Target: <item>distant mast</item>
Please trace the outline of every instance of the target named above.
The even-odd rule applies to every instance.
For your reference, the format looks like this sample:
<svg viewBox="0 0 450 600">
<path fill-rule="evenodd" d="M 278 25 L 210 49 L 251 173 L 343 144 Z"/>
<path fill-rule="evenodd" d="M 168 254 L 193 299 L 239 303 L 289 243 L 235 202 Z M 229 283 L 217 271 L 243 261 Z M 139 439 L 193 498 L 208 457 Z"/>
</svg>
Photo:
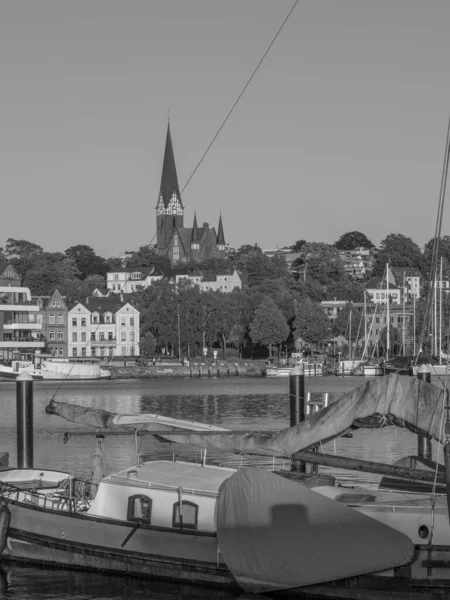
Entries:
<svg viewBox="0 0 450 600">
<path fill-rule="evenodd" d="M 386 351 L 387 359 L 389 359 L 390 343 L 390 324 L 389 301 L 389 265 L 387 262 L 386 267 L 386 280 L 387 302 L 387 338 Z"/>
</svg>

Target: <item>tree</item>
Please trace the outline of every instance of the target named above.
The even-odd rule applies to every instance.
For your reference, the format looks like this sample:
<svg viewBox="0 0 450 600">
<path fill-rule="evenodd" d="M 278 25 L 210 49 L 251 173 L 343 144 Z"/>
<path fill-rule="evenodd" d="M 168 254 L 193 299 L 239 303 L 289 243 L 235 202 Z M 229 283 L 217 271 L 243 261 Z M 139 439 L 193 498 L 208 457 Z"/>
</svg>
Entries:
<svg viewBox="0 0 450 600">
<path fill-rule="evenodd" d="M 293 251 L 291 252 L 301 252 L 302 248 L 306 242 L 305 240 L 301 239 L 302 240 L 298 240 L 289 248 Z"/>
<path fill-rule="evenodd" d="M 320 305 L 312 301 L 307 297 L 297 306 L 297 315 L 293 324 L 293 328 L 296 336 L 301 338 L 306 343 L 315 344 L 328 338 L 331 324 L 329 319 Z"/>
<path fill-rule="evenodd" d="M 106 287 L 106 281 L 104 276 L 98 275 L 90 275 L 85 278 L 85 283 L 88 287 L 91 294 L 95 289 L 104 290 Z"/>
<path fill-rule="evenodd" d="M 250 337 L 254 343 L 259 343 L 269 347 L 269 354 L 272 358 L 272 345 L 275 344 L 277 345 L 286 340 L 289 334 L 289 328 L 284 317 L 275 304 L 269 297 L 266 297 L 255 312 L 253 320 L 250 326 Z"/>
<path fill-rule="evenodd" d="M 149 267 L 154 266 L 164 270 L 168 270 L 171 266 L 170 259 L 166 256 L 162 256 L 157 254 L 154 248 L 147 245 L 143 246 L 140 246 L 138 250 L 133 252 L 126 257 L 126 267 L 129 269 Z"/>
<path fill-rule="evenodd" d="M 358 231 L 353 231 L 342 234 L 338 241 L 334 244 L 336 248 L 343 251 L 346 250 L 352 250 L 356 248 L 362 247 L 367 249 L 374 248 L 374 244 L 366 237 L 366 235 Z"/>
<path fill-rule="evenodd" d="M 442 257 L 443 271 L 443 278 L 447 280 L 450 276 L 450 236 L 446 235 L 440 238 L 439 245 L 438 260 Z M 435 238 L 431 238 L 425 245 L 423 255 L 424 262 L 423 267 L 423 274 L 430 274 L 433 249 Z M 439 279 L 440 264 L 438 264 L 438 277 Z"/>
<path fill-rule="evenodd" d="M 7 260 L 11 262 L 19 273 L 23 276 L 32 265 L 36 258 L 40 257 L 43 252 L 43 248 L 37 244 L 24 240 L 17 240 L 10 237 L 6 242 L 4 252 Z"/>
<path fill-rule="evenodd" d="M 80 272 L 82 278 L 85 279 L 87 276 L 96 274 L 105 276 L 109 268 L 106 260 L 97 255 L 91 247 L 86 245 L 76 245 L 65 250 L 65 255 L 69 258 L 73 260 L 75 265 Z"/>
<path fill-rule="evenodd" d="M 420 248 L 412 239 L 401 234 L 389 234 L 381 242 L 372 273 L 375 276 L 382 276 L 388 263 L 390 267 L 411 267 L 423 271 L 423 256 Z"/>
</svg>

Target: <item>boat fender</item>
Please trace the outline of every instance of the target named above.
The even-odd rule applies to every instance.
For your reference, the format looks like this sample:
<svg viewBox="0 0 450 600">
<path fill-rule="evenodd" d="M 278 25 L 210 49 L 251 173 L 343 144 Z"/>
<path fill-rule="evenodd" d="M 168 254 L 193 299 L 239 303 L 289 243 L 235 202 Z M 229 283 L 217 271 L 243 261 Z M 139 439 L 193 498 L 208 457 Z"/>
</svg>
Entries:
<svg viewBox="0 0 450 600">
<path fill-rule="evenodd" d="M 7 542 L 8 531 L 11 519 L 11 513 L 7 503 L 1 503 L 0 506 L 0 555 L 6 546 Z"/>
</svg>

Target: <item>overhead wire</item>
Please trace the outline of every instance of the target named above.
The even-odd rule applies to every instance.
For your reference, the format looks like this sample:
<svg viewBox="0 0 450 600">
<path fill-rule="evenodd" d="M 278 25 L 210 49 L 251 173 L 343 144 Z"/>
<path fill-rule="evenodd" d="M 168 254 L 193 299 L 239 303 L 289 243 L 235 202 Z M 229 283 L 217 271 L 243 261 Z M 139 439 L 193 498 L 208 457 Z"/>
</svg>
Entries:
<svg viewBox="0 0 450 600">
<path fill-rule="evenodd" d="M 279 28 L 250 76 L 227 114 L 195 167 L 181 190 L 180 195 L 182 194 L 187 187 L 197 171 L 230 117 L 249 86 L 254 77 L 261 66 L 270 50 L 295 9 L 299 0 L 296 0 Z M 147 246 L 150 246 L 159 232 L 157 230 Z M 169 215 L 163 215 L 160 226 L 162 229 L 165 219 Z"/>
</svg>

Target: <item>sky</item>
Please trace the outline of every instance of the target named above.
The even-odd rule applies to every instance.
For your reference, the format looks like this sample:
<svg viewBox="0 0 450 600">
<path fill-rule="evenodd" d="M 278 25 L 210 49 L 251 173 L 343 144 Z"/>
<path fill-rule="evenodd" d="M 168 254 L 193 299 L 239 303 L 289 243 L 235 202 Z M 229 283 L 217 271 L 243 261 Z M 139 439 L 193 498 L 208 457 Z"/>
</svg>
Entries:
<svg viewBox="0 0 450 600">
<path fill-rule="evenodd" d="M 76 244 L 87 244 L 106 259 L 155 241 L 156 215 L 168 113 L 180 185 L 182 189 L 294 3 L 289 0 L 16 0 L 0 3 L 0 193 L 1 197 L 0 246 L 9 238 L 30 240 L 48 251 L 62 251 Z M 300 0 L 225 126 L 182 195 L 186 226 L 191 226 L 193 217 L 216 227 L 221 213 L 226 241 L 233 247 L 256 243 L 264 249 L 290 245 L 301 239 L 334 243 L 344 232 L 361 231 L 377 246 L 389 233 L 403 233 L 422 246 L 434 235 L 450 105 L 450 2 L 446 0 Z M 443 235 L 450 235 L 450 215 L 444 208 Z"/>
</svg>

